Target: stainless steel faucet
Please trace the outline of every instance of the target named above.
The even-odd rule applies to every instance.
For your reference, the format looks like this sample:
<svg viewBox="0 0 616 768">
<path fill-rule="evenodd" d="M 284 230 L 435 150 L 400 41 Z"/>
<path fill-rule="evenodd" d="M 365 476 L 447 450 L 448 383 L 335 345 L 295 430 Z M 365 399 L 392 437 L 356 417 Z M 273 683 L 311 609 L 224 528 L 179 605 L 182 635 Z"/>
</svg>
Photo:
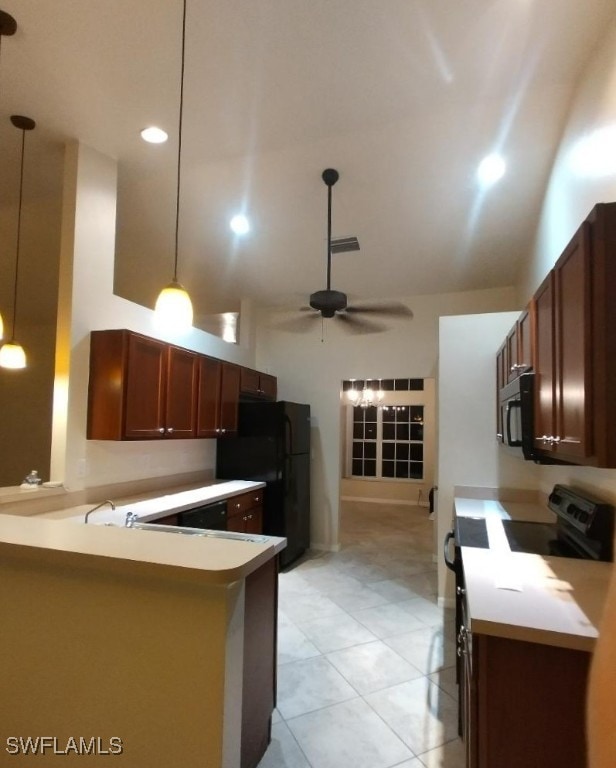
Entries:
<svg viewBox="0 0 616 768">
<path fill-rule="evenodd" d="M 84 523 L 87 524 L 90 515 L 94 512 L 106 505 L 110 505 L 112 512 L 116 508 L 114 503 L 110 500 L 105 500 L 86 512 L 85 519 Z"/>
</svg>

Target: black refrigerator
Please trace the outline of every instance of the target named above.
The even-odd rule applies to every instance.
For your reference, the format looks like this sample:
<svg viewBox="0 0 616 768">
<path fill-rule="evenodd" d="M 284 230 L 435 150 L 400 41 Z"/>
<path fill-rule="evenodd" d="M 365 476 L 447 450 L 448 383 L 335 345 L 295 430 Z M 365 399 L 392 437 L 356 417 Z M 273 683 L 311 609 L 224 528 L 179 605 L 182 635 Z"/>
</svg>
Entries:
<svg viewBox="0 0 616 768">
<path fill-rule="evenodd" d="M 288 546 L 280 553 L 280 563 L 283 569 L 303 554 L 310 544 L 310 405 L 281 401 L 268 403 L 239 403 L 238 437 L 217 440 L 216 475 L 218 479 L 241 479 L 265 482 L 263 521 L 263 534 L 286 537 Z"/>
</svg>

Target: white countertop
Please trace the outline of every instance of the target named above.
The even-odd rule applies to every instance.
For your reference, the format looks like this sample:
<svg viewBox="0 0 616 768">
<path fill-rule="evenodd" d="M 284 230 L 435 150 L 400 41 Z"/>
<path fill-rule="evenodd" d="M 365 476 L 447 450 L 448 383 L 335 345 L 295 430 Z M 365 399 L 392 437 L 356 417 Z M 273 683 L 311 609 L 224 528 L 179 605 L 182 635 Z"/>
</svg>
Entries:
<svg viewBox="0 0 616 768">
<path fill-rule="evenodd" d="M 0 515 L 0 549 L 9 548 L 15 553 L 16 547 L 39 548 L 51 553 L 64 553 L 167 566 L 194 571 L 205 581 L 224 584 L 239 580 L 273 557 L 286 546 L 286 538 L 259 535 L 259 541 L 244 541 L 183 535 L 171 532 L 130 529 L 123 526 L 127 511 L 136 512 L 140 521 L 145 522 L 203 503 L 212 502 L 264 487 L 264 483 L 244 481 L 230 481 L 118 506 L 114 513 L 106 507 L 93 514 L 88 525 L 83 525 L 85 512 L 94 505 L 90 504 L 36 516 Z"/>
<path fill-rule="evenodd" d="M 114 511 L 108 505 L 96 511 L 90 516 L 88 524 L 104 525 L 109 524 L 124 526 L 128 512 L 136 513 L 139 522 L 149 522 L 173 513 L 180 512 L 204 504 L 208 504 L 265 487 L 266 483 L 253 481 L 236 480 L 215 483 L 197 488 L 156 496 L 149 499 L 134 501 L 128 500 L 118 503 Z M 57 520 L 69 520 L 79 523 L 83 523 L 87 511 L 93 508 L 96 504 L 85 504 L 39 515 L 36 517 Z"/>
<path fill-rule="evenodd" d="M 596 638 L 613 564 L 594 561 L 511 552 L 501 522 L 504 518 L 542 522 L 555 522 L 555 515 L 547 508 L 537 504 L 515 503 L 455 498 L 455 515 L 486 518 L 490 548 L 461 547 L 471 628 L 473 632 L 581 650 L 592 650 Z"/>
</svg>

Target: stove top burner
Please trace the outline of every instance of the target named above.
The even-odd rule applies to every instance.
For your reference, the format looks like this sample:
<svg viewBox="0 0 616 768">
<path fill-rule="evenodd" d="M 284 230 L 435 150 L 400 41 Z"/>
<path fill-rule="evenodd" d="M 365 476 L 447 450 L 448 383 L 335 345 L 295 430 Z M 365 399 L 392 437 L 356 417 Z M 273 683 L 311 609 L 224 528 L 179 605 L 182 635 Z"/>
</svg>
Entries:
<svg viewBox="0 0 616 768">
<path fill-rule="evenodd" d="M 557 520 L 554 524 L 504 519 L 502 523 L 511 552 L 528 553 L 553 556 L 581 558 L 606 561 L 612 561 L 612 551 L 614 524 L 614 509 L 609 505 L 565 486 L 556 485 L 550 497 L 549 506 L 556 514 Z M 489 542 L 485 518 L 457 517 L 455 523 L 455 539 L 458 546 L 488 548 Z"/>
</svg>

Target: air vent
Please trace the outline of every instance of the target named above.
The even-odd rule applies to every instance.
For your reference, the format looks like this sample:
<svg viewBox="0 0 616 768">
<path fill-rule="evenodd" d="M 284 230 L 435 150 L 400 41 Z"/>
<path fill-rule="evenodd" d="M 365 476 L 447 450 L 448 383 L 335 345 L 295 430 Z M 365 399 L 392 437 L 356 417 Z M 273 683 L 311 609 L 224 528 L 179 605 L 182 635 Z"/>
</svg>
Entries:
<svg viewBox="0 0 616 768">
<path fill-rule="evenodd" d="M 331 253 L 339 253 L 351 251 L 356 251 L 360 250 L 359 243 L 357 237 L 341 237 L 337 238 L 332 238 L 331 243 Z"/>
</svg>

